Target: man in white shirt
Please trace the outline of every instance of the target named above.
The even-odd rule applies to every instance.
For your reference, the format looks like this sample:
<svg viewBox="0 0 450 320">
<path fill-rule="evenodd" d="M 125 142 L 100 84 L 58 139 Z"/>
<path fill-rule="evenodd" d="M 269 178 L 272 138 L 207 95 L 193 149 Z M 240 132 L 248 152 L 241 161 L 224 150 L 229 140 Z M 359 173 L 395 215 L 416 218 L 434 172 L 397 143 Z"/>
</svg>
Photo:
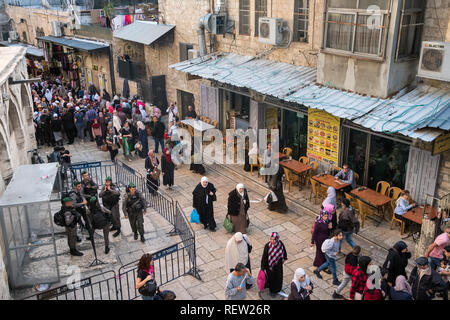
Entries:
<svg viewBox="0 0 450 320">
<path fill-rule="evenodd" d="M 178 116 L 178 110 L 175 104 L 173 103 L 171 103 L 169 107 L 166 111 L 168 114 L 168 119 L 169 123 L 174 121 L 175 125 L 177 121 L 176 120 Z"/>
</svg>

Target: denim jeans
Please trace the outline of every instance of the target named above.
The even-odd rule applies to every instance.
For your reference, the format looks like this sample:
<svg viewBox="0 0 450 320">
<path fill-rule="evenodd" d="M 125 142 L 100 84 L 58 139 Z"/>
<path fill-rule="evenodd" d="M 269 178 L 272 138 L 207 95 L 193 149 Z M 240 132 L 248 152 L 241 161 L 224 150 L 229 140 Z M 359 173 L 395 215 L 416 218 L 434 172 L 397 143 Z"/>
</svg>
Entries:
<svg viewBox="0 0 450 320">
<path fill-rule="evenodd" d="M 155 146 L 155 153 L 158 153 L 159 147 L 160 144 L 161 146 L 161 150 L 163 153 L 164 147 L 164 138 L 154 138 Z"/>
<path fill-rule="evenodd" d="M 443 260 L 439 258 L 429 257 L 428 260 L 429 264 L 431 269 L 436 270 L 436 267 L 440 266 L 440 262 Z"/>
<path fill-rule="evenodd" d="M 338 279 L 336 273 L 336 261 L 335 259 L 330 257 L 326 254 L 325 253 L 326 262 L 319 267 L 318 270 L 319 272 L 323 270 L 329 266 L 331 268 L 333 279 L 334 281 L 338 281 Z"/>
<path fill-rule="evenodd" d="M 352 232 L 343 232 L 343 237 L 352 248 L 356 247 L 355 246 L 355 244 L 352 239 Z M 339 251 L 341 251 L 342 241 L 344 240 L 341 240 L 339 244 Z"/>
</svg>

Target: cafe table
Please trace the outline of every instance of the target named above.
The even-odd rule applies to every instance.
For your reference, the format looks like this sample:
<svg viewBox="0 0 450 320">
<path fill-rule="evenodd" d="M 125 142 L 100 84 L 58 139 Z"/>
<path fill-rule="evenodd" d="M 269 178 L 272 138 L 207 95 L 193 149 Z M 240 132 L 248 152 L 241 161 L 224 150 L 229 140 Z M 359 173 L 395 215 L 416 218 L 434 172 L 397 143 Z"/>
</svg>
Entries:
<svg viewBox="0 0 450 320">
<path fill-rule="evenodd" d="M 354 188 L 350 193 L 354 196 L 376 208 L 377 208 L 378 215 L 382 218 L 384 218 L 384 210 L 386 206 L 392 201 L 392 199 L 372 189 L 366 187 Z"/>
<path fill-rule="evenodd" d="M 405 213 L 404 213 L 402 217 L 411 221 L 419 225 L 423 225 L 422 224 L 424 213 L 424 206 L 420 206 L 410 210 Z M 432 206 L 430 211 L 430 205 L 427 205 L 427 214 L 429 219 L 434 219 L 437 215 L 437 208 Z"/>
<path fill-rule="evenodd" d="M 320 174 L 312 177 L 312 178 L 320 183 L 325 185 L 330 186 L 337 190 L 340 190 L 351 185 L 348 183 L 346 183 L 336 180 L 335 177 L 329 174 Z"/>
<path fill-rule="evenodd" d="M 306 174 L 312 167 L 296 160 L 281 160 L 279 163 L 281 166 L 290 170 L 294 173 L 304 178 Z M 285 155 L 281 153 L 280 153 L 280 155 Z M 300 189 L 301 191 L 301 186 Z"/>
</svg>

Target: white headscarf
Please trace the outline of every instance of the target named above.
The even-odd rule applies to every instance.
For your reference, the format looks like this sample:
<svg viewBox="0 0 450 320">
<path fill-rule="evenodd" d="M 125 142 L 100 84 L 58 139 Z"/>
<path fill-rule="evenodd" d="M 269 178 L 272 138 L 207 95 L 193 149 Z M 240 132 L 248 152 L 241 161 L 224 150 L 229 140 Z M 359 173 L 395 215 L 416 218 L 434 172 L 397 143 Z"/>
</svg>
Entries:
<svg viewBox="0 0 450 320">
<path fill-rule="evenodd" d="M 240 189 L 244 189 L 244 185 L 241 183 L 240 183 L 236 185 L 236 188 L 237 192 L 242 196 L 240 197 L 244 197 L 244 192 L 241 193 L 239 190 Z"/>
<path fill-rule="evenodd" d="M 304 270 L 305 269 L 299 268 L 297 269 L 296 269 L 293 280 L 292 280 L 295 284 L 297 288 L 297 291 L 300 291 L 300 288 L 304 288 L 309 285 L 310 285 L 310 280 L 308 276 L 306 274 Z M 302 282 L 301 282 L 297 279 L 305 275 L 305 280 Z"/>
<path fill-rule="evenodd" d="M 231 237 L 227 243 L 225 250 L 225 265 L 227 269 L 234 269 L 237 263 L 242 263 L 246 265 L 248 261 L 248 249 L 247 242 L 251 245 L 250 241 L 247 235 L 243 235 L 241 232 L 237 232 Z M 236 242 L 240 240 L 240 243 Z"/>
<path fill-rule="evenodd" d="M 113 115 L 113 125 L 117 132 L 120 132 L 121 128 L 121 121 L 119 117 L 117 116 L 119 115 Z"/>
<path fill-rule="evenodd" d="M 202 183 L 204 182 L 208 182 L 208 178 L 205 176 L 201 178 L 201 183 L 202 187 L 206 188 L 205 187 L 208 185 L 205 186 L 204 187 Z"/>
<path fill-rule="evenodd" d="M 327 190 L 327 196 L 323 202 L 322 203 L 322 204 L 325 208 L 325 205 L 330 204 L 334 205 L 335 208 L 336 206 L 336 191 L 333 187 L 329 186 Z"/>
<path fill-rule="evenodd" d="M 256 141 L 255 143 L 254 141 L 253 146 L 249 151 L 248 154 L 251 155 L 256 154 L 258 153 L 258 149 Z"/>
<path fill-rule="evenodd" d="M 49 103 L 52 101 L 52 92 L 48 89 L 46 89 L 46 91 L 45 95 L 44 95 L 46 99 L 47 99 Z"/>
<path fill-rule="evenodd" d="M 146 128 L 142 121 L 137 121 L 137 127 L 142 130 L 146 130 Z"/>
</svg>

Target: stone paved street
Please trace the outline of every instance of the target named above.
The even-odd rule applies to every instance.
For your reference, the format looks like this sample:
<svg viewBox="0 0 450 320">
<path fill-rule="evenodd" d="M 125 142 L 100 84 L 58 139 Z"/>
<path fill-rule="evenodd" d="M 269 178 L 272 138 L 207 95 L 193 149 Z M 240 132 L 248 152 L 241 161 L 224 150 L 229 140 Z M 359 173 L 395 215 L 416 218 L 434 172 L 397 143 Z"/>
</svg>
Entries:
<svg viewBox="0 0 450 320">
<path fill-rule="evenodd" d="M 287 249 L 288 259 L 284 266 L 284 276 L 283 289 L 286 294 L 296 268 L 302 267 L 306 270 L 315 286 L 312 299 L 319 300 L 330 299 L 334 289 L 331 275 L 323 273 L 323 280 L 318 279 L 312 272 L 315 268 L 312 264 L 316 250 L 309 247 L 311 236 L 310 229 L 319 207 L 309 202 L 309 190 L 289 193 L 285 190 L 289 211 L 285 214 L 275 213 L 268 210 L 262 200 L 268 189 L 264 187 L 262 180 L 254 173 L 253 177 L 242 170 L 242 166 L 225 166 L 213 165 L 207 167 L 206 177 L 217 187 L 217 201 L 214 208 L 218 230 L 214 232 L 203 229 L 202 225 L 192 224 L 196 234 L 197 260 L 202 282 L 190 276 L 185 276 L 167 284 L 163 288 L 175 291 L 178 299 L 224 299 L 224 287 L 228 273 L 224 266 L 224 254 L 226 244 L 231 235 L 226 233 L 223 224 L 226 212 L 227 195 L 238 182 L 243 182 L 248 190 L 251 203 L 249 213 L 251 224 L 247 232 L 254 246 L 251 255 L 252 274 L 256 276 L 259 271 L 262 251 L 272 232 L 277 230 Z M 110 264 L 97 267 L 95 270 L 83 268 L 83 277 L 98 273 L 100 268 L 104 270 L 117 270 L 121 265 L 137 260 L 145 252 L 153 252 L 180 241 L 177 237 L 170 237 L 165 234 L 171 230 L 171 225 L 155 212 L 150 209 L 145 218 L 146 244 L 141 243 L 132 239 L 132 234 L 127 221 L 122 219 L 122 235 L 117 238 L 110 237 L 112 249 L 107 259 L 103 252 L 103 238 L 101 233 L 97 230 L 96 240 L 98 244 L 99 258 Z M 387 253 L 387 248 L 400 239 L 398 228 L 391 231 L 386 221 L 377 227 L 375 222 L 368 218 L 365 228 L 360 231 L 364 237 L 354 236 L 354 241 L 361 246 L 363 255 L 369 255 L 379 266 L 383 263 Z M 188 165 L 183 165 L 175 171 L 175 185 L 171 191 L 162 186 L 161 191 L 179 202 L 186 215 L 192 211 L 192 191 L 202 176 L 190 172 Z M 109 160 L 109 153 L 99 151 L 93 143 L 77 143 L 71 146 L 66 146 L 73 154 L 72 162 Z M 90 246 L 85 240 L 80 247 L 85 254 L 82 258 L 68 257 L 64 238 L 58 241 L 61 269 L 65 270 L 67 264 L 88 265 L 92 258 Z M 280 299 L 283 297 L 271 298 L 265 291 L 260 295 L 255 285 L 248 292 L 247 299 Z M 141 173 L 145 173 L 144 160 L 135 158 L 129 165 Z M 342 279 L 344 256 L 340 256 L 337 261 L 338 277 Z M 344 241 L 343 253 L 350 252 L 350 247 Z M 42 156 L 51 149 L 45 149 L 40 151 Z M 342 293 L 347 297 L 349 287 Z M 149 139 L 150 147 L 154 146 L 153 141 Z M 123 156 L 119 153 L 118 160 L 123 160 Z M 411 240 L 408 245 L 413 248 Z"/>
</svg>

